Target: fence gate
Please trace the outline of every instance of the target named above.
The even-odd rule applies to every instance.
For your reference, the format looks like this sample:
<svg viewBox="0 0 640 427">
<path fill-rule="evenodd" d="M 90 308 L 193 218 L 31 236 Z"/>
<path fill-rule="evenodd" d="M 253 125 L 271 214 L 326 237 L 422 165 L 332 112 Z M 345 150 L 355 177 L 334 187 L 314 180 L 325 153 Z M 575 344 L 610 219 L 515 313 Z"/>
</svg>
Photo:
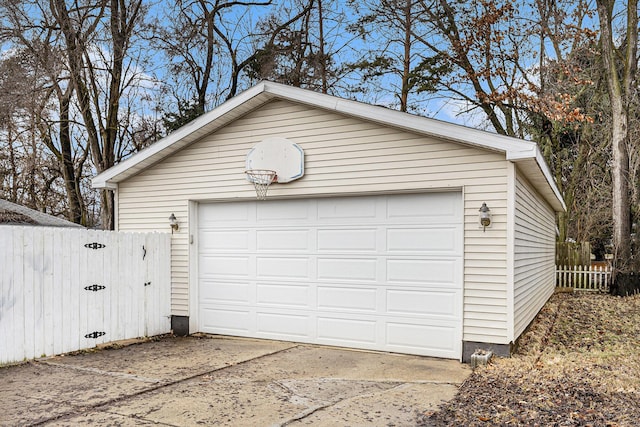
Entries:
<svg viewBox="0 0 640 427">
<path fill-rule="evenodd" d="M 108 231 L 39 227 L 0 226 L 0 364 L 88 348 L 107 342 L 166 333 L 170 331 L 170 235 L 163 233 L 124 233 Z"/>
</svg>

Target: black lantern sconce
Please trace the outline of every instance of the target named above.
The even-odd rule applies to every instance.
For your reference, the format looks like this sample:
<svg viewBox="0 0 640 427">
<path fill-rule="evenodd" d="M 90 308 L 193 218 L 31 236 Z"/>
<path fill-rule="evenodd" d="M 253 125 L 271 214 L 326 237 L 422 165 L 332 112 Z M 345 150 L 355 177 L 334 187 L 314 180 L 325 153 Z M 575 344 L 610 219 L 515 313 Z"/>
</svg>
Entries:
<svg viewBox="0 0 640 427">
<path fill-rule="evenodd" d="M 479 221 L 480 225 L 483 229 L 483 231 L 485 231 L 487 226 L 488 228 L 491 224 L 491 212 L 489 208 L 487 206 L 484 202 L 479 210 Z"/>
</svg>

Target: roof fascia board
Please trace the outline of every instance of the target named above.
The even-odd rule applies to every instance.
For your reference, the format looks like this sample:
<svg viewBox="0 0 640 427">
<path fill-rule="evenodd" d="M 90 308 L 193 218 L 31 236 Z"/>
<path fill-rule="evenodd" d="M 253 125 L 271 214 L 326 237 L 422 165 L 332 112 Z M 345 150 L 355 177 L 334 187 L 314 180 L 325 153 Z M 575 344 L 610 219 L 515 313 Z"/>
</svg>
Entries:
<svg viewBox="0 0 640 427">
<path fill-rule="evenodd" d="M 527 149 L 519 150 L 511 150 L 507 151 L 506 155 L 506 159 L 512 161 L 516 161 L 524 159 L 536 158 L 537 154 L 537 145 L 533 142 Z"/>
<path fill-rule="evenodd" d="M 104 181 L 97 179 L 101 176 L 99 175 L 92 179 L 91 184 L 92 188 L 96 189 L 100 189 L 117 190 L 118 188 L 118 184 L 110 181 Z"/>
</svg>

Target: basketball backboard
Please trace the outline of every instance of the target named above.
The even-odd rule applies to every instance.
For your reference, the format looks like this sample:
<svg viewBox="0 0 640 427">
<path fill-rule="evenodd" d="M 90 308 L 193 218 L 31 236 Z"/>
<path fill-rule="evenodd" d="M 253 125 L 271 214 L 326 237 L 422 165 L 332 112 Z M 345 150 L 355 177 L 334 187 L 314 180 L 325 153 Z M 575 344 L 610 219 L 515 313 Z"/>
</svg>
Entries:
<svg viewBox="0 0 640 427">
<path fill-rule="evenodd" d="M 274 182 L 281 183 L 286 183 L 301 178 L 304 174 L 304 153 L 301 147 L 285 138 L 279 137 L 272 137 L 264 140 L 254 146 L 247 155 L 246 160 L 246 170 L 272 170 L 276 172 L 276 177 Z M 247 180 L 252 181 L 248 175 Z"/>
</svg>

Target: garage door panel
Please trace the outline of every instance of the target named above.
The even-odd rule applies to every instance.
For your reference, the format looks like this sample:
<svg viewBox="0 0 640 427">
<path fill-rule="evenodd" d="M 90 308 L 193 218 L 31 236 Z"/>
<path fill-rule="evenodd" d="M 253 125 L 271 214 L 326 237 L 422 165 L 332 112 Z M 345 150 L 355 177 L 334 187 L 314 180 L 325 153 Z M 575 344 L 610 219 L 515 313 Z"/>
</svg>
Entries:
<svg viewBox="0 0 640 427">
<path fill-rule="evenodd" d="M 394 322 L 389 322 L 386 326 L 387 343 L 389 347 L 394 348 L 399 351 L 428 351 L 433 354 L 443 357 L 451 357 L 455 352 L 457 344 L 455 327 L 448 325 L 441 325 Z"/>
<path fill-rule="evenodd" d="M 400 195 L 389 198 L 387 205 L 387 218 L 391 220 L 396 220 L 400 219 L 404 222 L 408 222 L 429 223 L 433 222 L 442 223 L 456 223 L 460 222 L 462 209 L 461 199 L 459 193 L 434 193 L 421 197 L 416 197 L 416 195 Z"/>
<path fill-rule="evenodd" d="M 256 262 L 256 276 L 258 279 L 269 278 L 296 279 L 307 279 L 309 275 L 311 260 L 307 258 L 289 257 L 281 256 L 283 257 L 257 257 Z"/>
<path fill-rule="evenodd" d="M 251 288 L 250 283 L 244 282 L 226 282 L 203 280 L 200 290 L 200 298 L 203 302 L 210 303 L 232 303 L 249 304 Z"/>
<path fill-rule="evenodd" d="M 454 259 L 429 259 L 416 258 L 412 259 L 387 259 L 387 282 L 394 283 L 412 283 L 420 285 L 428 284 L 432 285 L 437 284 L 445 285 L 448 287 L 460 287 L 458 277 L 458 261 Z"/>
<path fill-rule="evenodd" d="M 460 296 L 458 292 L 448 292 L 440 290 L 427 289 L 423 290 L 417 289 L 389 289 L 386 293 L 386 312 L 391 315 L 406 315 L 415 316 L 423 318 L 437 318 L 453 320 L 461 316 L 459 300 Z"/>
<path fill-rule="evenodd" d="M 305 252 L 309 250 L 310 231 L 301 229 L 299 230 L 281 230 L 264 230 L 256 232 L 256 246 L 258 251 L 278 251 L 301 252 Z"/>
<path fill-rule="evenodd" d="M 319 316 L 317 319 L 317 336 L 319 341 L 330 344 L 343 343 L 352 343 L 373 345 L 377 345 L 376 320 L 368 320 L 348 318 L 328 317 Z"/>
<path fill-rule="evenodd" d="M 311 289 L 307 284 L 293 284 L 271 283 L 257 283 L 257 304 L 277 307 L 294 308 L 313 308 L 310 297 Z"/>
<path fill-rule="evenodd" d="M 253 215 L 255 207 L 250 204 L 201 204 L 199 207 L 198 221 L 200 228 L 217 227 L 222 223 L 229 224 L 237 224 L 244 225 Z"/>
<path fill-rule="evenodd" d="M 317 203 L 317 215 L 320 222 L 331 221 L 335 222 L 337 219 L 341 223 L 349 223 L 355 221 L 360 221 L 364 219 L 375 219 L 378 215 L 378 202 L 377 198 L 368 197 L 366 198 L 346 198 L 324 199 L 319 199 Z"/>
<path fill-rule="evenodd" d="M 222 334 L 238 334 L 242 336 L 247 336 L 250 332 L 255 321 L 255 316 L 251 310 L 233 309 L 224 306 L 216 305 L 210 305 L 202 310 L 201 316 L 202 328 L 203 332 L 208 332 Z"/>
<path fill-rule="evenodd" d="M 387 230 L 387 251 L 391 253 L 402 252 L 414 252 L 427 253 L 448 254 L 453 255 L 460 252 L 460 236 L 461 232 L 459 227 L 453 227 L 431 228 L 391 228 Z"/>
<path fill-rule="evenodd" d="M 204 277 L 241 277 L 248 278 L 250 274 L 251 257 L 247 256 L 201 256 L 199 262 L 200 275 Z"/>
<path fill-rule="evenodd" d="M 352 311 L 357 311 L 375 313 L 377 309 L 377 299 L 378 290 L 375 288 L 349 287 L 325 286 L 318 286 L 317 306 L 319 310 Z"/>
<path fill-rule="evenodd" d="M 462 347 L 462 199 L 460 193 L 422 194 L 288 200 L 212 203 L 199 207 L 198 250 L 199 299 L 198 328 L 204 332 L 324 344 L 454 358 L 460 358 Z"/>
<path fill-rule="evenodd" d="M 306 201 L 294 200 L 296 201 L 266 201 L 256 205 L 256 221 L 267 224 L 274 223 L 280 225 L 284 223 L 292 225 L 298 223 L 307 225 L 312 214 L 312 206 Z"/>
<path fill-rule="evenodd" d="M 311 318 L 307 315 L 300 315 L 276 313 L 257 312 L 257 333 L 263 336 L 270 336 L 274 338 L 296 337 L 300 339 L 303 339 L 309 336 Z"/>
<path fill-rule="evenodd" d="M 376 253 L 377 247 L 377 229 L 319 229 L 317 232 L 317 248 L 319 252 L 326 251 L 357 252 L 357 253 L 368 252 Z"/>
<path fill-rule="evenodd" d="M 375 282 L 377 277 L 377 271 L 378 263 L 375 258 L 365 259 L 331 258 L 321 258 L 319 257 L 317 261 L 317 274 L 318 280 L 331 280 Z"/>
<path fill-rule="evenodd" d="M 247 251 L 249 247 L 250 232 L 246 230 L 237 230 L 233 231 L 221 230 L 204 230 L 201 232 L 203 237 L 202 242 L 201 249 L 208 252 L 211 251 L 227 251 L 231 250 L 236 251 Z"/>
</svg>

